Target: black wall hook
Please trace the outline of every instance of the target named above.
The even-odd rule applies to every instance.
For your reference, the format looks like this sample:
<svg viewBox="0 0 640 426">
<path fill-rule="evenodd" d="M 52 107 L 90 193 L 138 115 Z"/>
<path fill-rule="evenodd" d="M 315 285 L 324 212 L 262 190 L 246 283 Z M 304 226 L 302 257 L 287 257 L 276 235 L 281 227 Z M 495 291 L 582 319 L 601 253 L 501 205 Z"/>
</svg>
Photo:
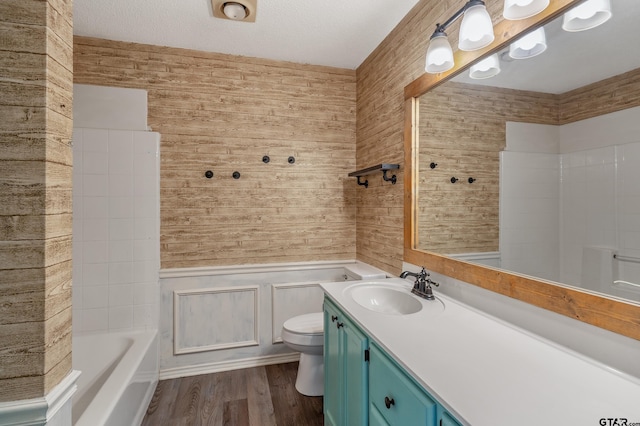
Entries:
<svg viewBox="0 0 640 426">
<path fill-rule="evenodd" d="M 295 162 L 295 158 L 293 156 L 289 156 L 288 159 L 288 163 L 290 164 L 294 164 Z"/>
<path fill-rule="evenodd" d="M 453 185 L 454 184 L 460 179 L 453 177 L 451 177 L 450 181 Z"/>
<path fill-rule="evenodd" d="M 239 179 L 241 175 L 238 171 L 234 171 L 232 175 L 233 178 L 235 179 Z"/>
<path fill-rule="evenodd" d="M 475 178 L 471 177 L 468 178 L 468 183 L 471 184 L 475 182 L 476 180 Z"/>
<path fill-rule="evenodd" d="M 211 179 L 214 175 L 213 171 L 209 170 L 207 170 L 204 175 L 207 179 Z"/>
<path fill-rule="evenodd" d="M 263 156 L 262 159 L 263 163 L 265 163 L 265 164 L 270 162 L 270 157 L 267 155 Z"/>
<path fill-rule="evenodd" d="M 431 169 L 435 169 L 436 168 L 438 164 L 434 162 L 431 162 L 429 166 Z"/>
</svg>

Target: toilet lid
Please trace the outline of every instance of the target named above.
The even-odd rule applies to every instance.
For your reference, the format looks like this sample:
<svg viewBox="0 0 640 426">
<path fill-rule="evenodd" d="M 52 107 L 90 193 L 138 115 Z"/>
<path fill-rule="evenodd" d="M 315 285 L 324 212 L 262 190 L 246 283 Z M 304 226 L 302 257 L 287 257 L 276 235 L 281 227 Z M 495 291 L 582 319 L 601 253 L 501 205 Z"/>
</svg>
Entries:
<svg viewBox="0 0 640 426">
<path fill-rule="evenodd" d="M 285 321 L 283 325 L 283 328 L 292 333 L 309 334 L 323 334 L 323 315 L 322 311 L 317 313 L 305 314 L 291 318 Z"/>
</svg>

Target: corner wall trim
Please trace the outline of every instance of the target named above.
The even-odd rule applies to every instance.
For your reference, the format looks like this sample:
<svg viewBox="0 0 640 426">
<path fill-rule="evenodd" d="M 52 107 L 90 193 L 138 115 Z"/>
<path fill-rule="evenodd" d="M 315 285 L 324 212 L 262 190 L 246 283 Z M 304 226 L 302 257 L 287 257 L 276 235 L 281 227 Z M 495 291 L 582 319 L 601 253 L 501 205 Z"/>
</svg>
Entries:
<svg viewBox="0 0 640 426">
<path fill-rule="evenodd" d="M 356 260 L 339 260 L 337 261 L 294 262 L 286 263 L 252 264 L 244 265 L 221 266 L 205 267 L 180 268 L 160 269 L 159 279 L 220 275 L 239 274 L 255 273 L 274 272 L 294 271 L 316 269 L 326 269 L 340 267 L 356 263 Z"/>
<path fill-rule="evenodd" d="M 0 403 L 0 418 L 3 426 L 43 426 L 47 424 L 65 404 L 70 403 L 73 395 L 77 389 L 76 381 L 82 372 L 73 369 L 69 374 L 44 397 L 23 400 L 4 402 Z"/>
</svg>

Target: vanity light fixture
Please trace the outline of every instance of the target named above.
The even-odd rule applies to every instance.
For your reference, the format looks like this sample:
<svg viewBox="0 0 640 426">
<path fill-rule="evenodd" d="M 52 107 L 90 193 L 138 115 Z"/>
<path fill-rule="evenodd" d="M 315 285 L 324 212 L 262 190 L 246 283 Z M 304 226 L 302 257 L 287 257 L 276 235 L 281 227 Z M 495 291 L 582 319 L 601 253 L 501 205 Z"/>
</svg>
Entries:
<svg viewBox="0 0 640 426">
<path fill-rule="evenodd" d="M 223 0 L 211 0 L 214 17 L 245 22 L 255 22 L 256 16 L 257 0 L 237 0 L 233 1 Z"/>
<path fill-rule="evenodd" d="M 485 79 L 493 77 L 500 73 L 500 62 L 497 54 L 494 54 L 473 65 L 470 69 L 469 77 L 473 79 Z"/>
<path fill-rule="evenodd" d="M 550 1 L 548 0 L 505 0 L 504 3 L 503 15 L 505 19 L 512 20 L 519 20 L 531 17 L 543 11 L 549 5 Z"/>
<path fill-rule="evenodd" d="M 594 28 L 602 24 L 612 17 L 610 0 L 587 0 L 564 14 L 562 27 L 565 31 L 572 32 L 582 31 Z"/>
<path fill-rule="evenodd" d="M 509 56 L 514 59 L 527 59 L 538 55 L 544 52 L 547 48 L 546 37 L 544 28 L 541 27 L 529 33 L 512 43 L 509 48 Z"/>
<path fill-rule="evenodd" d="M 483 0 L 469 0 L 467 3 L 443 24 L 436 24 L 436 29 L 431 37 L 426 57 L 426 63 L 425 70 L 429 73 L 438 73 L 446 71 L 454 67 L 453 52 L 445 31 L 452 23 L 462 16 L 463 18 L 460 27 L 460 31 L 458 47 L 460 50 L 469 51 L 481 49 L 492 43 L 494 39 L 493 25 Z"/>
</svg>

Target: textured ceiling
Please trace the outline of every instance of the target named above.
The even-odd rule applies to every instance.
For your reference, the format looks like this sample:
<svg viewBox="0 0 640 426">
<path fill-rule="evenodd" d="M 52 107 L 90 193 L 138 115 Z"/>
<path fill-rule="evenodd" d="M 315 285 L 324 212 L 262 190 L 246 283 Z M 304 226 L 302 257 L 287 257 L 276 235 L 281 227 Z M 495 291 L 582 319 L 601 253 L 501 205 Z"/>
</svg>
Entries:
<svg viewBox="0 0 640 426">
<path fill-rule="evenodd" d="M 255 24 L 214 18 L 210 0 L 74 0 L 74 34 L 84 36 L 206 51 L 352 69 L 357 68 L 419 0 L 258 0 Z"/>
</svg>

